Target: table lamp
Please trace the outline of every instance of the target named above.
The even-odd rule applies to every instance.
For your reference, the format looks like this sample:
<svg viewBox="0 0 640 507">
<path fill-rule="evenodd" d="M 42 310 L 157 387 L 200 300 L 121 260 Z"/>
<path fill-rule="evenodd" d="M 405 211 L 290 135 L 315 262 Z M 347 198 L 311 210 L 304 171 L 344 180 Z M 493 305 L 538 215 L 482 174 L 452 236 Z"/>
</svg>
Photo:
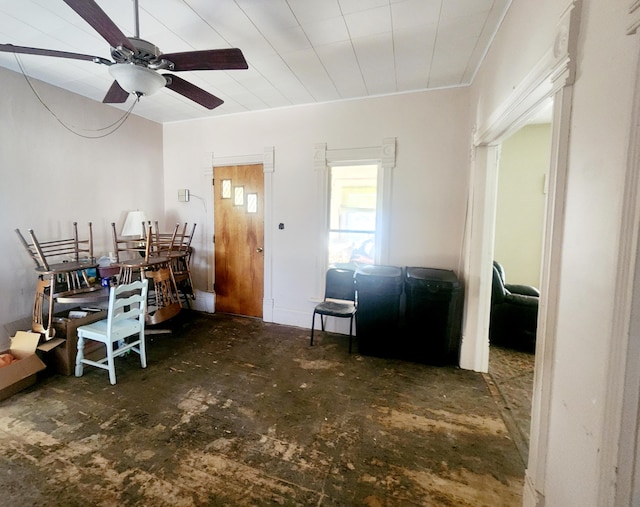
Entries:
<svg viewBox="0 0 640 507">
<path fill-rule="evenodd" d="M 145 213 L 142 211 L 137 210 L 135 211 L 129 211 L 126 217 L 121 233 L 122 237 L 129 236 L 134 236 L 140 238 L 145 238 L 145 230 L 144 225 L 147 221 Z"/>
</svg>

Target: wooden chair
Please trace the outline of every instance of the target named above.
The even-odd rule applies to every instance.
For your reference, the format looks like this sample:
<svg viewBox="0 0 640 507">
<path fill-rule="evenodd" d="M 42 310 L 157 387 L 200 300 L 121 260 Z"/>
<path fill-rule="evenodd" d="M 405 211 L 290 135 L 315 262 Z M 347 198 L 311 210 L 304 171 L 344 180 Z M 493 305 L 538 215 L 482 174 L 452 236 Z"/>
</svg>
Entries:
<svg viewBox="0 0 640 507">
<path fill-rule="evenodd" d="M 52 283 L 50 278 L 38 278 L 32 314 L 32 318 L 31 331 L 44 334 L 46 340 L 55 337 L 55 328 L 51 327 L 53 310 L 53 298 L 49 296 L 51 283 Z M 45 313 L 45 308 L 44 301 L 48 298 L 50 305 L 48 311 L 48 322 L 46 327 L 45 325 L 44 319 Z"/>
<path fill-rule="evenodd" d="M 155 303 L 147 305 L 147 324 L 151 325 L 160 323 L 176 315 L 181 309 L 180 301 L 176 284 L 171 267 L 172 260 L 168 250 L 161 249 L 155 244 L 153 231 L 150 224 L 144 224 L 146 234 L 144 238 L 120 238 L 117 234 L 115 223 L 112 223 L 116 263 L 120 268 L 118 284 L 127 284 L 137 279 L 150 279 L 153 283 L 149 290 L 149 301 Z M 178 226 L 174 231 L 177 235 Z M 125 256 L 131 257 L 125 260 Z"/>
<path fill-rule="evenodd" d="M 38 240 L 32 228 L 28 232 L 31 242 L 27 241 L 18 229 L 14 229 L 22 243 L 35 265 L 35 269 L 39 276 L 53 278 L 57 282 L 61 292 L 76 291 L 93 288 L 85 270 L 98 267 L 93 252 L 92 222 L 88 223 L 89 233 L 89 238 L 81 241 L 78 237 L 77 222 L 73 222 L 73 237 L 64 239 L 45 241 Z M 56 287 L 52 285 L 51 289 L 57 294 Z"/>
<path fill-rule="evenodd" d="M 193 286 L 190 269 L 191 259 L 193 250 L 191 244 L 197 224 L 195 222 L 187 235 L 187 222 L 183 226 L 181 232 L 178 232 L 179 224 L 176 224 L 173 234 L 166 233 L 164 234 L 160 233 L 157 220 L 155 223 L 157 241 L 163 242 L 164 248 L 160 250 L 171 259 L 171 267 L 177 289 L 184 298 L 185 304 L 190 307 L 189 298 L 195 299 L 195 292 Z M 168 242 L 170 247 L 165 248 Z M 169 236 L 172 236 L 169 242 Z"/>
<path fill-rule="evenodd" d="M 171 271 L 170 267 L 164 267 L 150 272 L 147 274 L 153 280 L 153 291 L 150 297 L 151 304 L 149 306 L 146 318 L 147 324 L 154 325 L 165 321 L 177 315 L 181 310 L 181 305 L 176 284 Z"/>
<path fill-rule="evenodd" d="M 88 223 L 89 235 L 87 239 L 79 240 L 77 222 L 73 222 L 73 237 L 69 238 L 46 241 L 39 241 L 33 229 L 28 229 L 29 241 L 23 236 L 19 229 L 15 229 L 16 234 L 35 265 L 38 281 L 34 302 L 32 321 L 32 331 L 43 333 L 47 339 L 52 337 L 55 333 L 51 326 L 55 298 L 100 290 L 100 286 L 91 282 L 87 273 L 88 269 L 97 269 L 97 264 L 93 254 L 93 246 L 92 223 Z M 44 298 L 48 298 L 48 324 L 44 327 Z"/>
<path fill-rule="evenodd" d="M 191 246 L 192 241 L 194 236 L 197 224 L 194 223 L 189 234 L 186 234 L 187 227 L 188 223 L 185 223 L 182 232 L 180 236 L 179 241 L 177 241 L 177 250 L 183 253 L 188 251 Z"/>
<path fill-rule="evenodd" d="M 184 294 L 186 304 L 189 306 L 189 297 L 194 300 L 196 299 L 194 288 L 191 275 L 190 268 L 193 251 L 191 244 L 194 236 L 197 224 L 194 223 L 189 234 L 186 234 L 187 223 L 185 222 L 182 235 L 178 245 L 177 255 L 173 255 L 173 270 L 177 285 L 181 289 L 181 293 Z"/>
<path fill-rule="evenodd" d="M 144 236 L 136 237 L 120 237 L 117 232 L 116 223 L 111 222 L 114 254 L 116 259 L 116 264 L 131 259 L 137 260 L 141 257 L 148 259 L 151 252 L 151 232 L 150 227 L 143 227 L 146 233 Z"/>
<path fill-rule="evenodd" d="M 155 225 L 154 242 L 155 251 L 159 253 L 165 253 L 173 251 L 175 246 L 177 248 L 178 234 L 180 225 L 178 222 L 175 226 L 173 232 L 169 233 L 164 233 L 160 232 L 159 228 L 158 221 L 155 221 L 154 224 Z"/>
<path fill-rule="evenodd" d="M 339 268 L 331 268 L 326 272 L 325 294 L 324 301 L 316 306 L 313 310 L 310 343 L 311 347 L 313 345 L 314 333 L 315 316 L 320 314 L 321 322 L 321 327 L 324 332 L 325 328 L 325 317 L 328 316 L 340 318 L 350 318 L 349 347 L 349 353 L 351 353 L 352 347 L 352 337 L 353 321 L 357 310 L 355 300 L 356 302 L 354 275 L 353 270 Z"/>
<path fill-rule="evenodd" d="M 125 284 L 110 288 L 110 293 L 107 318 L 78 328 L 77 332 L 78 340 L 75 373 L 76 377 L 82 376 L 85 364 L 108 370 L 110 383 L 116 384 L 115 364 L 114 359 L 130 351 L 134 351 L 139 354 L 142 368 L 146 368 L 145 329 L 145 323 L 148 283 L 148 279 Z M 84 343 L 87 339 L 103 343 L 106 348 L 106 357 L 96 361 L 84 359 Z M 136 337 L 127 343 L 125 339 L 132 336 Z"/>
<path fill-rule="evenodd" d="M 112 223 L 112 232 L 113 236 L 114 252 L 116 259 L 116 265 L 120 267 L 120 271 L 118 277 L 118 283 L 122 283 L 126 284 L 138 279 L 144 279 L 147 271 L 160 268 L 171 263 L 169 258 L 164 252 L 158 252 L 154 245 L 151 225 L 145 226 L 146 233 L 145 237 L 137 238 L 123 238 L 118 236 L 115 223 Z"/>
</svg>

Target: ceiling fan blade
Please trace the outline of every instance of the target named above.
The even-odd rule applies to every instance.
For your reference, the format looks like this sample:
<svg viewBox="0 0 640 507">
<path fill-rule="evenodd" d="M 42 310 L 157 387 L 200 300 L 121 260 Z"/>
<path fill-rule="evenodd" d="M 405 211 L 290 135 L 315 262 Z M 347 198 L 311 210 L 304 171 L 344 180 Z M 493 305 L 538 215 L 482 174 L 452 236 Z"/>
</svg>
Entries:
<svg viewBox="0 0 640 507">
<path fill-rule="evenodd" d="M 97 4 L 92 0 L 63 0 L 70 7 L 104 38 L 112 47 L 116 48 L 119 46 L 125 47 L 133 51 L 136 51 L 133 45 L 117 26 Z"/>
<path fill-rule="evenodd" d="M 104 98 L 102 103 L 124 103 L 129 96 L 128 92 L 121 88 L 117 81 L 114 81 Z"/>
<path fill-rule="evenodd" d="M 174 75 L 168 74 L 162 74 L 167 79 L 167 83 L 166 87 L 177 93 L 178 93 L 199 104 L 208 109 L 213 109 L 221 105 L 224 101 L 187 81 Z"/>
<path fill-rule="evenodd" d="M 11 44 L 0 44 L 0 52 L 8 52 L 46 56 L 92 61 L 95 59 L 104 60 L 98 57 L 89 55 L 53 50 L 19 46 L 15 46 Z"/>
<path fill-rule="evenodd" d="M 210 70 L 248 69 L 248 65 L 240 49 L 234 48 L 222 49 L 195 51 L 164 54 L 160 57 L 174 63 L 175 67 L 170 70 L 177 71 Z"/>
</svg>

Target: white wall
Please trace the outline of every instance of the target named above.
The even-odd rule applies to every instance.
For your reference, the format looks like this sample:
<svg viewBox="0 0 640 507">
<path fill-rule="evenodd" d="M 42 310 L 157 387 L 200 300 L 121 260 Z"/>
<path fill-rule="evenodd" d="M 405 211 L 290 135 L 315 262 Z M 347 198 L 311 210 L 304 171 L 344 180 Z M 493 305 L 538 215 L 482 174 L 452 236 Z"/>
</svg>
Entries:
<svg viewBox="0 0 640 507">
<path fill-rule="evenodd" d="M 389 214 L 390 228 L 388 264 L 403 266 L 410 265 L 457 269 L 461 252 L 468 178 L 468 92 L 464 89 L 456 89 L 259 112 L 191 122 L 164 125 L 165 198 L 167 219 L 203 223 L 211 218 L 211 208 L 206 209 L 198 197 L 187 204 L 177 202 L 177 188 L 188 188 L 200 197 L 210 197 L 212 190 L 203 175 L 210 168 L 211 152 L 215 158 L 236 157 L 262 153 L 265 147 L 274 146 L 275 170 L 273 178 L 272 213 L 272 257 L 274 321 L 310 327 L 313 297 L 319 297 L 316 258 L 321 246 L 318 179 L 313 162 L 314 144 L 326 142 L 328 150 L 380 146 L 384 138 L 397 137 L 397 157 L 393 176 Z M 196 238 L 195 283 L 199 289 L 206 290 L 206 269 L 212 250 L 203 227 L 199 226 L 200 236 Z M 285 230 L 276 229 L 279 222 L 285 223 Z"/>
<path fill-rule="evenodd" d="M 204 177 L 212 158 L 260 154 L 267 145 L 275 148 L 272 203 L 273 223 L 285 222 L 285 231 L 273 230 L 273 294 L 277 320 L 294 323 L 310 321 L 311 297 L 318 296 L 313 251 L 319 243 L 316 177 L 312 163 L 314 143 L 327 142 L 329 149 L 376 146 L 386 137 L 397 137 L 397 167 L 393 170 L 389 263 L 452 268 L 459 266 L 465 213 L 470 122 L 483 126 L 554 43 L 558 19 L 568 2 L 555 0 L 514 0 L 471 90 L 450 90 L 295 108 L 166 125 L 162 128 L 149 122 L 132 117 L 119 133 L 100 141 L 79 139 L 60 128 L 33 98 L 20 76 L 0 69 L 0 169 L 3 179 L 0 188 L 0 247 L 5 256 L 0 268 L 0 324 L 30 313 L 34 283 L 33 270 L 12 229 L 33 227 L 42 237 L 64 232 L 73 220 L 95 222 L 97 251 L 109 249 L 107 226 L 125 210 L 138 207 L 158 216 L 166 206 L 165 222 L 210 220 L 210 212 L 197 197 L 188 203 L 177 203 L 177 188 L 187 188 L 206 200 L 211 189 Z M 544 493 L 546 507 L 573 505 L 596 506 L 600 479 L 599 455 L 607 429 L 604 402 L 613 314 L 616 267 L 637 42 L 626 35 L 628 0 L 584 0 L 572 113 L 564 249 L 551 396 Z M 72 121 L 87 126 L 97 118 L 112 122 L 119 113 L 106 106 L 42 85 L 45 95 Z M 212 249 L 201 227 L 195 245 L 199 252 L 195 262 L 196 286 L 206 290 L 206 270 Z"/>
<path fill-rule="evenodd" d="M 552 408 L 548 485 L 548 496 L 560 503 L 585 499 L 584 505 L 595 505 L 594 487 L 596 475 L 600 473 L 598 461 L 602 436 L 607 434 L 607 415 L 604 411 L 612 331 L 617 263 L 620 240 L 620 232 L 635 64 L 637 60 L 637 41 L 626 35 L 628 2 L 589 1 L 585 3 L 579 52 L 581 59 L 574 91 L 563 266 L 561 284 L 563 288 L 556 355 L 555 393 Z M 553 473 L 554 469 L 563 469 L 563 477 Z"/>
<path fill-rule="evenodd" d="M 494 258 L 499 261 L 505 270 L 507 283 L 540 286 L 540 270 L 545 210 L 545 180 L 549 167 L 551 128 L 549 124 L 537 124 L 524 127 L 502 143 L 500 153 Z"/>
<path fill-rule="evenodd" d="M 637 41 L 626 35 L 628 1 L 584 0 L 578 47 L 577 72 L 573 95 L 564 237 L 557 239 L 563 243 L 563 256 L 560 268 L 560 297 L 557 303 L 558 317 L 552 379 L 548 435 L 536 435 L 540 441 L 548 441 L 548 453 L 545 458 L 544 505 L 550 507 L 573 505 L 598 506 L 598 489 L 601 482 L 600 456 L 608 433 L 605 403 L 614 310 L 615 287 L 630 120 L 635 65 L 637 60 Z M 483 125 L 554 43 L 559 15 L 569 2 L 514 0 L 509 12 L 472 90 L 477 123 Z"/>
<path fill-rule="evenodd" d="M 161 126 L 132 115 L 118 132 L 103 139 L 85 139 L 72 134 L 60 125 L 43 107 L 26 84 L 22 75 L 0 69 L 0 213 L 0 250 L 4 254 L 0 268 L 0 349 L 4 349 L 9 342 L 4 325 L 31 314 L 36 278 L 33 263 L 20 243 L 14 229 L 19 228 L 25 235 L 31 227 L 40 240 L 71 237 L 73 221 L 79 222 L 79 236 L 88 236 L 87 222 L 93 222 L 95 255 L 99 256 L 112 249 L 110 222 L 114 221 L 122 225 L 125 210 L 144 208 L 151 216 L 163 214 L 163 189 L 162 134 Z M 35 86 L 45 102 L 64 122 L 82 129 L 96 129 L 111 124 L 122 115 L 121 111 L 36 81 Z"/>
</svg>

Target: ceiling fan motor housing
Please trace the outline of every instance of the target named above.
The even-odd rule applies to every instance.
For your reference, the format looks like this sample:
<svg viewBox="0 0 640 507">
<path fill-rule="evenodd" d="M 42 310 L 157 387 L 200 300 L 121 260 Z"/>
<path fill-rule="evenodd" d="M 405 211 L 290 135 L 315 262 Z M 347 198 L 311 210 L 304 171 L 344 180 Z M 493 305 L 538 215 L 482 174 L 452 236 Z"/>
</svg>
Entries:
<svg viewBox="0 0 640 507">
<path fill-rule="evenodd" d="M 145 40 L 138 38 L 130 37 L 129 39 L 133 45 L 136 51 L 134 52 L 125 47 L 120 46 L 116 48 L 111 47 L 111 57 L 118 63 L 131 63 L 148 67 L 155 70 L 160 69 L 172 70 L 174 66 L 173 63 L 161 58 L 161 52 L 157 46 Z"/>
</svg>

